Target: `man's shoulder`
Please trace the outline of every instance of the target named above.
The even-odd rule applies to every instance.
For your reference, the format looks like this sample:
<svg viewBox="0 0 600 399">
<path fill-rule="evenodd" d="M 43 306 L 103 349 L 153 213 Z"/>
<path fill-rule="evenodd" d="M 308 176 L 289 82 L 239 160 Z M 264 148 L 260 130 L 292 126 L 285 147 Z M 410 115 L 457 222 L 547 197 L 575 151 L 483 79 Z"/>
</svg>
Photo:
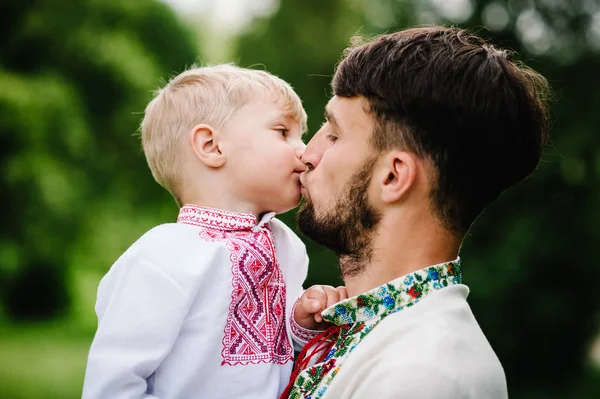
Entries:
<svg viewBox="0 0 600 399">
<path fill-rule="evenodd" d="M 474 317 L 466 300 L 466 286 L 457 286 L 444 289 L 438 298 L 433 297 L 423 300 L 410 308 L 400 311 L 385 318 L 369 333 L 355 350 L 355 361 L 361 362 L 363 358 L 369 357 L 372 361 L 371 366 L 376 369 L 412 370 L 413 373 L 424 373 L 423 378 L 438 378 L 450 381 L 458 387 L 471 388 L 475 391 L 492 389 L 501 392 L 506 386 L 505 375 L 501 364 Z M 348 360 L 352 360 L 352 354 Z"/>
<path fill-rule="evenodd" d="M 466 300 L 468 289 L 465 285 L 457 285 L 432 293 L 430 298 L 425 298 L 411 307 L 404 309 L 385 318 L 373 331 L 373 337 L 380 339 L 392 348 L 402 349 L 409 347 L 419 348 L 419 352 L 426 356 L 456 358 L 451 361 L 467 361 L 465 354 L 473 355 L 477 354 L 497 358 L 487 339 L 476 320 Z"/>
</svg>

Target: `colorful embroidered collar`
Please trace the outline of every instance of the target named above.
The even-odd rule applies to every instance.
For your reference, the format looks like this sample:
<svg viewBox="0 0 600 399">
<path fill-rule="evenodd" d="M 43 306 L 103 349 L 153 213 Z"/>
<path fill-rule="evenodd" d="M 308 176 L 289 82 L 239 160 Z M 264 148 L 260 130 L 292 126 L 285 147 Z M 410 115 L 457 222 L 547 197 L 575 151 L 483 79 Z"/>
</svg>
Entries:
<svg viewBox="0 0 600 399">
<path fill-rule="evenodd" d="M 376 317 L 384 317 L 413 305 L 433 290 L 437 290 L 450 285 L 462 283 L 462 277 L 460 259 L 459 257 L 455 261 L 434 265 L 391 281 L 383 285 L 359 295 L 340 302 L 333 306 L 326 309 L 322 312 L 323 319 L 337 325 L 350 324 L 367 321 Z"/>
<path fill-rule="evenodd" d="M 252 230 L 263 225 L 273 218 L 274 213 L 269 213 L 265 214 L 260 223 L 257 223 L 257 218 L 252 214 L 231 212 L 213 208 L 202 207 L 191 204 L 186 204 L 180 210 L 177 222 L 201 227 L 211 229 L 227 231 L 246 230 Z"/>
</svg>

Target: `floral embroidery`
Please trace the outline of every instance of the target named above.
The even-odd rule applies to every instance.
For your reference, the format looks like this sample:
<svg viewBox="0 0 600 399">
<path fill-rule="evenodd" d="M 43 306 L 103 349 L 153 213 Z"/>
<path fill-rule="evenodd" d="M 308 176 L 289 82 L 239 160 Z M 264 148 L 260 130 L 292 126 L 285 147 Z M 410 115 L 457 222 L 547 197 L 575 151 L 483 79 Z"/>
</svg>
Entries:
<svg viewBox="0 0 600 399">
<path fill-rule="evenodd" d="M 203 227 L 199 236 L 208 241 L 223 241 L 230 251 L 230 258 L 232 265 L 232 290 L 230 306 L 222 342 L 222 365 L 242 365 L 262 363 L 272 363 L 285 364 L 293 359 L 293 349 L 288 338 L 285 320 L 286 299 L 286 289 L 282 273 L 275 256 L 274 239 L 267 224 L 257 226 L 254 216 L 186 205 L 181 212 L 177 222 Z"/>
<path fill-rule="evenodd" d="M 392 309 L 403 307 L 428 294 L 433 289 L 436 282 L 441 286 L 445 287 L 451 284 L 457 284 L 462 282 L 460 271 L 460 260 L 433 266 L 415 272 L 405 277 L 395 280 L 355 297 L 341 302 L 323 312 L 324 319 L 334 324 L 345 324 L 360 321 L 366 321 L 374 316 L 382 317 Z M 365 313 L 365 309 L 371 311 Z"/>
<path fill-rule="evenodd" d="M 334 345 L 329 351 L 323 362 L 314 365 L 302 371 L 298 376 L 289 396 L 290 399 L 317 399 L 321 398 L 342 366 L 344 361 L 365 336 L 371 332 L 385 317 L 415 304 L 421 299 L 433 291 L 462 282 L 460 259 L 456 261 L 432 266 L 415 272 L 407 276 L 392 281 L 358 296 L 344 300 L 322 312 L 323 319 L 339 326 L 339 333 Z"/>
</svg>

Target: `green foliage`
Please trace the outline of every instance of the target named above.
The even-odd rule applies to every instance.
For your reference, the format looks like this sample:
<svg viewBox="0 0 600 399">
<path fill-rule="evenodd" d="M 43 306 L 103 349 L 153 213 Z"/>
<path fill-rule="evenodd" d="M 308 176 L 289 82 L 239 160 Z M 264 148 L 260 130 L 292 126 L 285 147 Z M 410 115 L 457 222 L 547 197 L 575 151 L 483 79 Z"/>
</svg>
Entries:
<svg viewBox="0 0 600 399">
<path fill-rule="evenodd" d="M 93 307 L 98 280 L 122 252 L 149 227 L 173 219 L 177 208 L 168 194 L 154 182 L 144 161 L 136 131 L 145 105 L 160 82 L 198 59 L 193 35 L 167 7 L 155 0 L 3 0 L 0 5 L 0 168 L 2 223 L 0 227 L 0 382 L 0 398 L 62 398 L 79 396 L 87 351 L 95 325 Z M 600 82 L 595 78 L 600 68 L 600 31 L 597 24 L 600 7 L 598 0 L 562 2 L 518 2 L 507 0 L 470 0 L 471 9 L 461 14 L 442 5 L 451 2 L 406 0 L 284 0 L 274 16 L 256 21 L 236 43 L 235 60 L 239 65 L 263 67 L 290 82 L 301 96 L 309 117 L 309 139 L 322 122 L 332 73 L 352 35 L 380 33 L 422 23 L 458 23 L 476 30 L 494 43 L 514 49 L 525 62 L 548 77 L 558 96 L 553 104 L 554 138 L 538 171 L 522 185 L 508 191 L 479 218 L 461 250 L 465 282 L 471 287 L 470 303 L 484 331 L 505 367 L 511 398 L 594 398 L 600 395 L 598 371 L 588 362 L 588 347 L 598 331 L 599 296 L 594 285 L 600 278 L 594 250 L 600 238 L 596 225 L 600 224 L 600 136 L 596 133 L 600 124 Z M 308 283 L 340 283 L 334 254 L 307 241 L 311 262 Z M 506 13 L 506 26 L 492 32 L 482 28 L 491 16 Z M 59 320 L 51 325 L 7 325 L 6 319 Z M 543 34 L 531 38 L 521 30 L 537 20 Z M 294 212 L 281 216 L 286 223 L 294 226 Z M 69 311 L 69 320 L 55 317 Z"/>
<path fill-rule="evenodd" d="M 0 230 L 0 298 L 7 314 L 15 318 L 43 318 L 63 313 L 69 306 L 69 264 L 106 270 L 119 251 L 127 247 L 139 234 L 142 226 L 148 227 L 164 219 L 164 208 L 173 211 L 174 207 L 164 190 L 154 183 L 148 171 L 135 133 L 145 105 L 161 80 L 196 60 L 196 47 L 189 33 L 165 5 L 151 0 L 124 2 L 113 0 L 45 1 L 10 1 L 2 3 L 0 47 L 0 177 L 4 189 L 0 195 L 3 215 Z"/>
</svg>

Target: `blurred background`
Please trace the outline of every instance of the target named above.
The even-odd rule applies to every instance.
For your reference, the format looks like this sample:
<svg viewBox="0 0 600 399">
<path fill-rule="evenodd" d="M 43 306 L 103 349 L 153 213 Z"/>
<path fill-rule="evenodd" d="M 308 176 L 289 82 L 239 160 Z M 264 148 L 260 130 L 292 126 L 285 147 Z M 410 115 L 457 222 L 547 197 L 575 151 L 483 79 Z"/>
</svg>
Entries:
<svg viewBox="0 0 600 399">
<path fill-rule="evenodd" d="M 118 256 L 148 229 L 157 224 L 176 220 L 177 208 L 171 197 L 154 182 L 145 163 L 137 131 L 142 111 L 160 83 L 194 63 L 229 62 L 266 69 L 291 83 L 303 100 L 309 116 L 309 138 L 323 121 L 323 108 L 330 95 L 329 79 L 351 35 L 389 32 L 410 26 L 434 23 L 467 27 L 498 45 L 516 50 L 523 61 L 548 77 L 557 95 L 553 104 L 554 138 L 537 173 L 522 185 L 507 192 L 479 218 L 462 249 L 466 283 L 472 288 L 469 300 L 484 331 L 505 367 L 511 398 L 600 398 L 600 262 L 593 252 L 600 243 L 600 33 L 600 0 L 163 0 L 2 0 L 0 7 L 0 259 L 0 399 L 80 398 L 88 349 L 96 327 L 94 305 L 98 282 Z M 334 255 L 308 242 L 311 265 L 308 283 L 340 283 Z M 285 222 L 294 227 L 294 212 L 281 216 Z"/>
</svg>

